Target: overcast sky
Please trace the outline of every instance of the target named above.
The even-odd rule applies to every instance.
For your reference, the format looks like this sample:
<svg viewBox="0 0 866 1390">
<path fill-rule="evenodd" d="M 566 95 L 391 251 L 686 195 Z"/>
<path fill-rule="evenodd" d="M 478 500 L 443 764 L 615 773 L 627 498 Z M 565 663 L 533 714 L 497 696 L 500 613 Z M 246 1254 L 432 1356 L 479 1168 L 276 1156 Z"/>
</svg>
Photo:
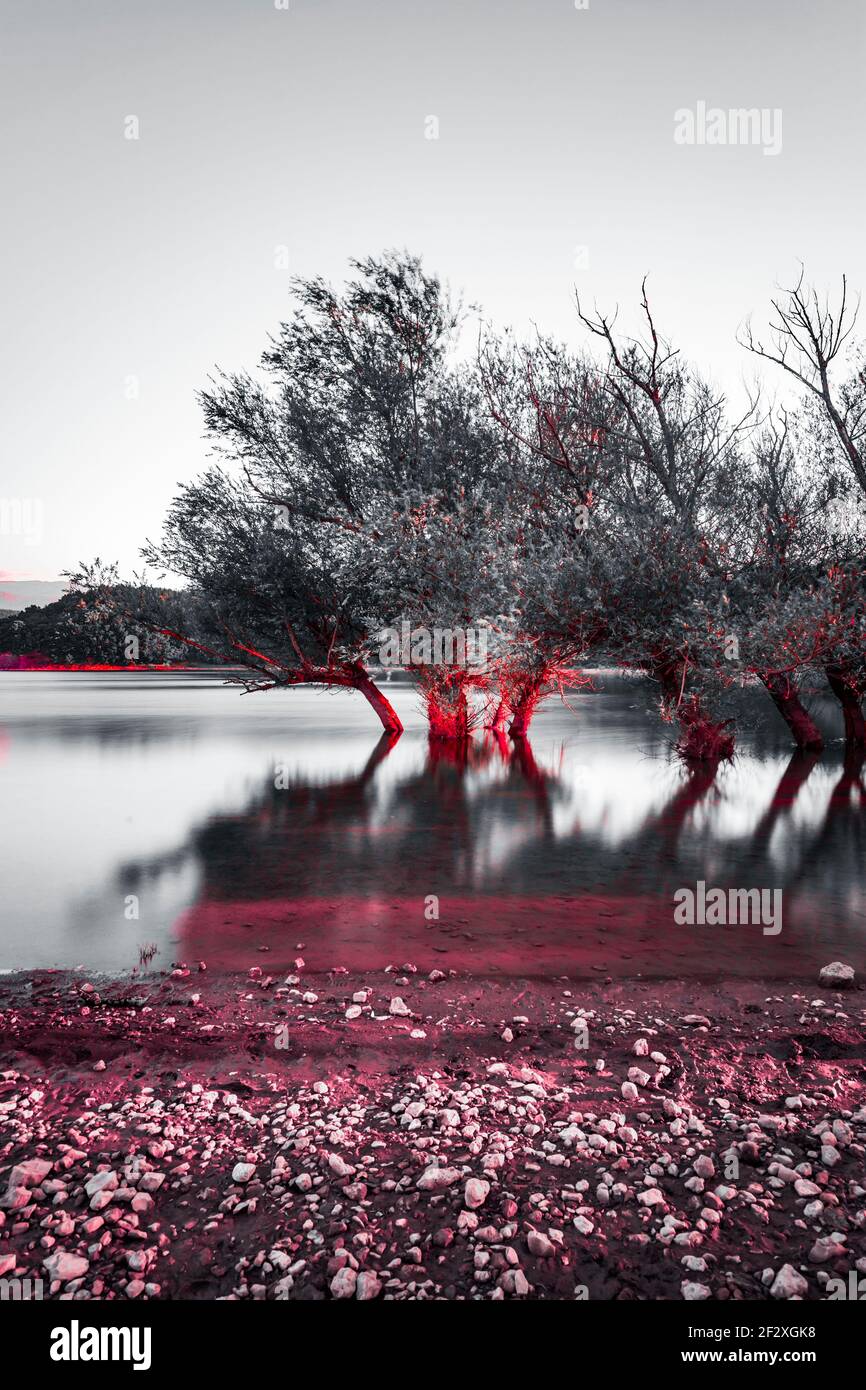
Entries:
<svg viewBox="0 0 866 1390">
<path fill-rule="evenodd" d="M 20 504 L 0 529 L 0 578 L 46 578 L 97 554 L 132 569 L 145 536 L 155 535 L 177 482 L 195 475 L 207 456 L 194 394 L 214 367 L 251 367 L 288 304 L 289 273 L 343 277 L 348 256 L 407 246 L 500 323 L 538 326 L 576 341 L 573 286 L 605 308 L 620 302 L 628 325 L 645 271 L 661 326 L 732 391 L 753 367 L 733 341 L 738 324 L 805 260 L 812 280 L 829 287 L 844 270 L 864 289 L 866 5 L 850 0 L 590 0 L 586 10 L 567 0 L 290 0 L 287 11 L 265 0 L 0 0 L 3 219 L 1 380 L 4 388 L 0 498 Z M 767 155 L 759 145 L 681 145 L 674 141 L 675 111 L 709 107 L 781 110 L 781 153 Z"/>
</svg>

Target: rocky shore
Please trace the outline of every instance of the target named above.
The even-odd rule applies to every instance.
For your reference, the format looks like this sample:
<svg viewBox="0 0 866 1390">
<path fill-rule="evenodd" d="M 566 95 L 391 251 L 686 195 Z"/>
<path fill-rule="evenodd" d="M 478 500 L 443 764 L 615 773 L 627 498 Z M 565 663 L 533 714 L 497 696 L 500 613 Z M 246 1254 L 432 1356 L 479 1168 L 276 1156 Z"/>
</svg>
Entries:
<svg viewBox="0 0 866 1390">
<path fill-rule="evenodd" d="M 309 974 L 301 950 L 292 974 L 215 975 L 197 964 L 121 979 L 37 971 L 0 980 L 0 1279 L 42 1280 L 42 1296 L 63 1299 L 826 1299 L 866 1276 L 866 1014 L 861 990 L 732 981 L 715 986 L 658 981 L 470 979 L 397 962 L 385 972 Z"/>
</svg>

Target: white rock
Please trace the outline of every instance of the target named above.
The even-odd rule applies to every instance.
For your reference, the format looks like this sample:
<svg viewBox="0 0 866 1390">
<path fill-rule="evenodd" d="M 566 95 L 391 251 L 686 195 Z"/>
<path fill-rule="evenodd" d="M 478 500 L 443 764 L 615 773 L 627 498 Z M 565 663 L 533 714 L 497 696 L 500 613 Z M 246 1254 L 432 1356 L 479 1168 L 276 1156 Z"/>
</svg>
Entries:
<svg viewBox="0 0 866 1390">
<path fill-rule="evenodd" d="M 339 1155 L 335 1153 L 331 1153 L 328 1157 L 328 1164 L 331 1171 L 338 1177 L 348 1177 L 355 1173 L 356 1170 L 354 1166 L 348 1163 Z"/>
<path fill-rule="evenodd" d="M 389 1010 L 390 1014 L 400 1016 L 409 1016 L 411 1012 L 401 997 L 395 996 L 390 1001 Z"/>
<path fill-rule="evenodd" d="M 27 1188 L 39 1186 L 52 1170 L 53 1165 L 51 1161 L 36 1159 L 31 1159 L 14 1166 L 9 1176 L 8 1185 L 10 1190 L 19 1187 Z"/>
<path fill-rule="evenodd" d="M 434 1165 L 428 1167 L 417 1181 L 416 1186 L 419 1190 L 436 1192 L 445 1190 L 459 1180 L 461 1173 L 457 1168 L 441 1168 Z"/>
<path fill-rule="evenodd" d="M 816 1263 L 820 1263 L 843 1256 L 847 1253 L 845 1246 L 832 1236 L 818 1238 L 810 1251 L 810 1260 Z"/>
<path fill-rule="evenodd" d="M 681 1290 L 684 1301 L 702 1301 L 708 1299 L 711 1295 L 711 1291 L 709 1287 L 698 1282 L 690 1281 L 683 1281 L 681 1284 Z"/>
<path fill-rule="evenodd" d="M 642 1191 L 638 1196 L 638 1204 L 649 1207 L 660 1205 L 665 1203 L 665 1198 L 660 1189 L 654 1187 Z"/>
<path fill-rule="evenodd" d="M 500 1276 L 499 1286 L 505 1293 L 520 1296 L 524 1296 L 530 1292 L 530 1285 L 521 1269 L 509 1269 Z"/>
<path fill-rule="evenodd" d="M 337 1271 L 330 1283 L 330 1290 L 333 1297 L 337 1299 L 352 1298 L 355 1294 L 358 1275 L 348 1264 Z"/>
<path fill-rule="evenodd" d="M 377 1297 L 381 1290 L 381 1281 L 373 1271 L 361 1271 L 358 1275 L 355 1290 L 355 1298 L 360 1301 L 368 1301 Z"/>
<path fill-rule="evenodd" d="M 770 1291 L 771 1296 L 778 1299 L 789 1299 L 795 1297 L 803 1297 L 808 1291 L 808 1281 L 789 1264 L 784 1264 L 775 1276 Z"/>
<path fill-rule="evenodd" d="M 62 1250 L 57 1250 L 42 1261 L 48 1271 L 51 1279 L 66 1282 L 83 1277 L 89 1269 L 89 1262 L 86 1258 L 72 1254 Z"/>
<path fill-rule="evenodd" d="M 92 1197 L 103 1191 L 112 1191 L 118 1187 L 118 1174 L 109 1168 L 94 1175 L 85 1183 L 85 1190 L 88 1196 Z"/>
<path fill-rule="evenodd" d="M 555 1248 L 553 1244 L 547 1236 L 540 1232 L 530 1231 L 527 1236 L 527 1246 L 532 1254 L 544 1258 L 548 1258 L 555 1253 Z"/>
<path fill-rule="evenodd" d="M 488 1197 L 490 1190 L 490 1183 L 484 1179 L 470 1178 L 466 1183 L 464 1196 L 465 1204 L 469 1209 L 476 1209 L 482 1206 Z"/>
<path fill-rule="evenodd" d="M 828 964 L 820 970 L 819 980 L 821 985 L 829 988 L 842 989 L 853 987 L 855 980 L 855 973 L 853 967 L 839 961 Z"/>
</svg>

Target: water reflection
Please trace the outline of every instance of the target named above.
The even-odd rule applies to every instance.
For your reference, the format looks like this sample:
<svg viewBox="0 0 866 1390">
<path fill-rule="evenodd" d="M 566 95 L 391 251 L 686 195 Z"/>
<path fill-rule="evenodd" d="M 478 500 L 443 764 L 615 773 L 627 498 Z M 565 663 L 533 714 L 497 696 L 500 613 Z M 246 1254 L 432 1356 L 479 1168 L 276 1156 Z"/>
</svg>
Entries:
<svg viewBox="0 0 866 1390">
<path fill-rule="evenodd" d="M 428 743 L 410 691 L 401 692 L 407 734 L 375 743 L 358 706 L 307 692 L 290 703 L 245 701 L 215 681 L 148 680 L 146 689 L 96 681 L 66 704 L 54 686 L 27 702 L 6 676 L 0 694 L 8 750 L 2 773 L 8 921 L 1 965 L 84 962 L 92 968 L 129 968 L 142 942 L 157 941 L 161 958 L 206 959 L 211 966 L 286 968 L 301 949 L 310 969 L 397 964 L 525 973 L 796 974 L 838 957 L 862 966 L 866 904 L 862 874 L 864 823 L 863 756 L 787 754 L 760 726 L 730 767 L 682 769 L 635 682 L 611 679 L 575 700 L 575 714 L 553 705 L 541 713 L 531 745 L 488 734 L 462 749 Z M 779 937 L 763 936 L 759 926 L 681 928 L 673 924 L 673 892 L 701 880 L 716 886 L 782 888 L 784 929 Z"/>
</svg>

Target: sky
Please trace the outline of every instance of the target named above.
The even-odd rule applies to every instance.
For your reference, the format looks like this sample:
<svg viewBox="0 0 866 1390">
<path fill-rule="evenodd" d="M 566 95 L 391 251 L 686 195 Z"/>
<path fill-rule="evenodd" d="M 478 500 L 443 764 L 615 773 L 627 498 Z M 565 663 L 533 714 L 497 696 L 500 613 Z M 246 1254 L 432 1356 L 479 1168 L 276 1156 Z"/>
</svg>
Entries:
<svg viewBox="0 0 866 1390">
<path fill-rule="evenodd" d="M 844 270 L 855 288 L 865 287 L 866 5 L 854 0 L 490 0 L 287 0 L 18 0 L 0 0 L 0 174 L 5 204 L 0 262 L 2 418 L 0 480 L 0 580 L 48 580 L 97 555 L 133 572 L 146 537 L 155 538 L 178 483 L 196 476 L 208 458 L 196 396 L 214 369 L 251 369 L 290 304 L 290 275 L 345 276 L 349 258 L 406 246 L 497 324 L 584 341 L 574 308 L 574 288 L 634 330 L 643 275 L 661 329 L 735 397 L 758 365 L 735 344 L 736 330 L 751 311 L 759 325 L 776 282 L 790 282 L 802 260 L 816 285 L 832 289 Z M 700 143 L 699 102 L 711 109 L 756 108 L 764 113 L 764 133 L 751 143 Z M 680 112 L 694 113 L 692 144 L 677 138 L 689 124 Z"/>
</svg>

